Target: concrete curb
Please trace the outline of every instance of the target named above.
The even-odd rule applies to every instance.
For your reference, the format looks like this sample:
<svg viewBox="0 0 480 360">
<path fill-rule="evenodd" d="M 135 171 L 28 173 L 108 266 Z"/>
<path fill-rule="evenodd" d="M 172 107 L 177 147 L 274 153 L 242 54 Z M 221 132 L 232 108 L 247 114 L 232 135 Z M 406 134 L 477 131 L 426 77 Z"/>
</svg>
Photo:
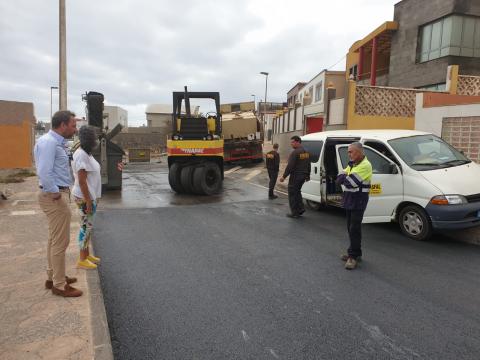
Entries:
<svg viewBox="0 0 480 360">
<path fill-rule="evenodd" d="M 113 360 L 113 353 L 110 336 L 104 302 L 103 295 L 100 284 L 100 280 L 98 270 L 87 271 L 86 277 L 89 296 L 89 301 L 91 313 L 91 320 L 92 340 L 94 360 Z"/>
</svg>

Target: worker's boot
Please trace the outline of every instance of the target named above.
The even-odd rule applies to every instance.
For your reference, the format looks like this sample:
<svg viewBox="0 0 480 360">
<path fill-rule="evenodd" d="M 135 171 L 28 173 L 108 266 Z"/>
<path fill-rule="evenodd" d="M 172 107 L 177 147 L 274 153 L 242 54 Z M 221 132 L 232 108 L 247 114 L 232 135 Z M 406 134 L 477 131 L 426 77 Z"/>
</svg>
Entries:
<svg viewBox="0 0 480 360">
<path fill-rule="evenodd" d="M 340 258 L 342 261 L 346 262 L 348 260 L 349 256 L 348 254 L 342 254 Z M 357 263 L 362 261 L 362 257 L 360 256 L 359 256 L 356 258 L 357 262 Z"/>
<path fill-rule="evenodd" d="M 345 269 L 350 270 L 352 270 L 356 268 L 357 266 L 357 260 L 351 257 L 349 257 L 345 265 Z"/>
</svg>

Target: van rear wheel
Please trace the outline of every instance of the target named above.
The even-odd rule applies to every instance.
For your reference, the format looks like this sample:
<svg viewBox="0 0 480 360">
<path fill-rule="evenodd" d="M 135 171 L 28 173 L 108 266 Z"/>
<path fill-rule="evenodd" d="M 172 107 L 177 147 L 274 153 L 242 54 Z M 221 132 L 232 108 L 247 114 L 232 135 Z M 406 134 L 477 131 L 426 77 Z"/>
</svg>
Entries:
<svg viewBox="0 0 480 360">
<path fill-rule="evenodd" d="M 323 209 L 324 207 L 324 205 L 320 203 L 310 200 L 306 200 L 306 204 L 308 207 L 310 209 L 314 211 L 319 211 Z"/>
<path fill-rule="evenodd" d="M 431 223 L 425 211 L 421 207 L 414 205 L 409 205 L 402 209 L 402 211 L 400 212 L 398 220 L 401 231 L 407 236 L 412 239 L 420 241 L 424 241 L 428 240 L 431 236 L 433 231 Z"/>
</svg>

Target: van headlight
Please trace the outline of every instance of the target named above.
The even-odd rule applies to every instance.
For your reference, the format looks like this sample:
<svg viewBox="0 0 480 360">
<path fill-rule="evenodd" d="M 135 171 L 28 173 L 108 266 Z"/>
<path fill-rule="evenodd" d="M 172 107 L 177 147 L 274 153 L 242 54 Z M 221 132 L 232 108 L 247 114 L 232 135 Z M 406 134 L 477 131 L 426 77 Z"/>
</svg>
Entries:
<svg viewBox="0 0 480 360">
<path fill-rule="evenodd" d="M 460 195 L 439 195 L 433 197 L 430 202 L 431 203 L 435 205 L 455 205 L 464 204 L 468 203 L 468 202 L 464 196 Z"/>
</svg>

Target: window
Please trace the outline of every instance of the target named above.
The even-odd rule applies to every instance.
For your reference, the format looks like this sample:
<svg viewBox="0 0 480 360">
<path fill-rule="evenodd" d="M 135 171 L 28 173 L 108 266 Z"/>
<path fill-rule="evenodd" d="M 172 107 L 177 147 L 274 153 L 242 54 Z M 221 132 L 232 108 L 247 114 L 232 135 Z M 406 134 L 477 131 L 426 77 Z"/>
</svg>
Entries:
<svg viewBox="0 0 480 360">
<path fill-rule="evenodd" d="M 366 158 L 368 159 L 372 166 L 372 170 L 373 174 L 393 174 L 393 169 L 391 163 L 386 159 L 370 149 L 366 148 L 364 150 Z M 339 148 L 339 153 L 343 167 L 343 169 L 347 167 L 349 161 L 348 154 L 348 148 L 347 146 Z"/>
<path fill-rule="evenodd" d="M 420 45 L 418 60 L 420 62 L 424 62 L 445 56 L 449 56 L 480 57 L 480 17 L 452 15 L 421 27 L 419 32 L 420 38 L 419 47 Z"/>
<path fill-rule="evenodd" d="M 352 76 L 354 81 L 355 79 L 356 81 L 357 77 L 358 67 L 359 66 L 356 65 L 352 66 L 349 70 L 349 77 Z"/>
<path fill-rule="evenodd" d="M 448 167 L 457 166 L 471 162 L 465 156 L 438 137 L 431 135 L 423 135 L 419 136 L 415 136 L 390 140 L 389 143 L 395 151 L 402 159 L 409 166 L 416 170 L 422 171 L 433 170 Z"/>
<path fill-rule="evenodd" d="M 314 163 L 318 162 L 319 158 L 323 145 L 323 141 L 303 141 L 302 144 L 305 149 L 310 153 L 310 160 L 313 164 Z"/>
<path fill-rule="evenodd" d="M 321 81 L 316 85 L 315 90 L 315 102 L 317 102 L 321 100 L 322 98 L 323 85 L 323 81 Z"/>
<path fill-rule="evenodd" d="M 375 141 L 366 141 L 364 145 L 372 148 L 376 150 L 391 160 L 399 165 L 400 165 L 399 161 L 398 160 L 392 153 L 385 144 Z"/>
<path fill-rule="evenodd" d="M 439 84 L 429 85 L 421 87 L 419 88 L 423 90 L 434 91 L 445 91 L 446 87 L 446 83 L 441 83 Z"/>
</svg>

